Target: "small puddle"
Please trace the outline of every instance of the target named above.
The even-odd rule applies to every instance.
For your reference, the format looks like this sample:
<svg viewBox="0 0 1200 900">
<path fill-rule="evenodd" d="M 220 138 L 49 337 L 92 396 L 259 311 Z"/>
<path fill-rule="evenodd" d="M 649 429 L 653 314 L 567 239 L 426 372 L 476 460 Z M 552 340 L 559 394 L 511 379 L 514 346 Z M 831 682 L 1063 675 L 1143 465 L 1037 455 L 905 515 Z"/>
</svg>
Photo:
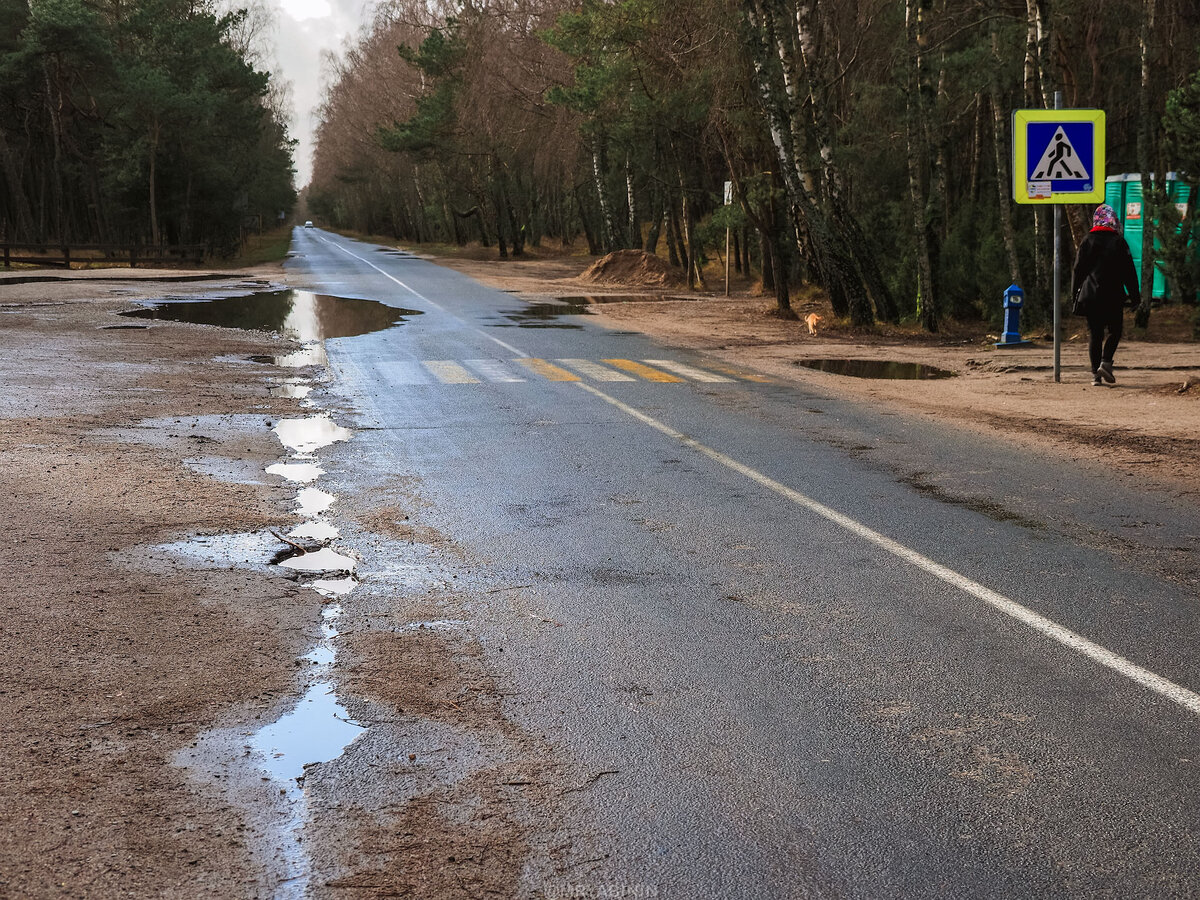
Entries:
<svg viewBox="0 0 1200 900">
<path fill-rule="evenodd" d="M 327 414 L 297 419 L 283 419 L 277 422 L 273 430 L 284 447 L 296 454 L 297 459 L 308 457 L 317 450 L 337 442 L 348 440 L 353 435 L 350 430 L 335 424 Z"/>
<path fill-rule="evenodd" d="M 237 297 L 166 302 L 121 314 L 126 317 L 204 324 L 247 330 L 268 331 L 304 342 L 366 334 L 403 324 L 407 317 L 420 315 L 422 311 L 392 307 L 377 301 L 348 298 L 290 289 L 255 293 Z"/>
<path fill-rule="evenodd" d="M 267 467 L 265 471 L 270 474 L 278 475 L 288 481 L 304 484 L 310 483 L 318 479 L 326 471 L 314 463 L 279 463 Z"/>
<path fill-rule="evenodd" d="M 328 547 L 324 547 L 316 551 L 295 554 L 281 561 L 280 565 L 297 571 L 318 574 L 353 574 L 357 565 L 357 561 Z"/>
<path fill-rule="evenodd" d="M 846 359 L 813 359 L 796 361 L 797 365 L 833 374 L 870 379 L 917 380 L 943 379 L 956 376 L 954 372 L 919 363 L 876 360 Z"/>
<path fill-rule="evenodd" d="M 298 515 L 305 517 L 315 517 L 328 510 L 334 503 L 336 498 L 332 495 L 318 489 L 310 487 L 300 491 L 297 496 L 297 506 L 293 511 Z"/>
<path fill-rule="evenodd" d="M 532 303 L 520 309 L 500 311 L 500 316 L 507 321 L 496 321 L 494 317 L 488 317 L 495 327 L 549 328 L 572 329 L 582 329 L 581 325 L 576 323 L 560 321 L 562 316 L 592 315 L 586 303 L 546 302 L 548 303 Z"/>
<path fill-rule="evenodd" d="M 294 783 L 302 779 L 306 766 L 336 759 L 365 728 L 351 720 L 345 708 L 339 704 L 331 682 L 317 682 L 310 687 L 293 710 L 260 731 L 253 737 L 252 744 L 263 756 L 263 766 L 277 781 Z"/>
<path fill-rule="evenodd" d="M 292 530 L 287 536 L 300 539 L 305 538 L 318 541 L 332 541 L 341 535 L 338 528 L 327 522 L 320 520 L 310 520 Z"/>
</svg>

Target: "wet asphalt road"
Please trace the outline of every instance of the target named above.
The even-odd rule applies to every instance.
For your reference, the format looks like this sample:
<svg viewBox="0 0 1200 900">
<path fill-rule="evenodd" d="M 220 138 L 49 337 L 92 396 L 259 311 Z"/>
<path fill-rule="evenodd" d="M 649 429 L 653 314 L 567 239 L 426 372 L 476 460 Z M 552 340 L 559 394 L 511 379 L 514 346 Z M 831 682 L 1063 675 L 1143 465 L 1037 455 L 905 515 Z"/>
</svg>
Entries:
<svg viewBox="0 0 1200 900">
<path fill-rule="evenodd" d="M 399 328 L 326 344 L 337 388 L 361 414 L 356 442 L 375 464 L 415 477 L 431 507 L 422 516 L 483 561 L 489 584 L 520 586 L 520 602 L 480 604 L 473 627 L 491 664 L 515 687 L 506 711 L 594 778 L 572 797 L 574 838 L 593 847 L 585 886 L 623 896 L 763 898 L 805 896 L 901 897 L 1194 896 L 1200 894 L 1200 707 L 1187 689 L 1199 690 L 1196 547 L 1200 521 L 1193 504 L 1124 477 L 1029 454 L 1001 441 L 843 402 L 809 387 L 758 380 L 632 334 L 610 332 L 577 315 L 549 321 L 555 328 L 519 327 L 522 302 L 438 266 L 321 232 L 298 230 L 292 268 L 320 292 L 366 298 L 425 312 Z M 682 363 L 726 381 L 658 381 L 607 360 Z M 1141 670 L 1166 680 L 1146 687 Z M 605 371 L 631 380 L 598 380 Z"/>
</svg>

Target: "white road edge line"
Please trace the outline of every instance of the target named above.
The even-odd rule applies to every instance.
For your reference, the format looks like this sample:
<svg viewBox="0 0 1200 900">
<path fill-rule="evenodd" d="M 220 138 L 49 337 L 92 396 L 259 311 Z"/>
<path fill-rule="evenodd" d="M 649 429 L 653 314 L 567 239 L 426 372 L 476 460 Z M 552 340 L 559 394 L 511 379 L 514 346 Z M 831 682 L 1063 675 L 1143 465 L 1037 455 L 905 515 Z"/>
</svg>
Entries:
<svg viewBox="0 0 1200 900">
<path fill-rule="evenodd" d="M 1200 714 L 1200 695 L 1170 681 L 1142 667 L 1008 598 L 948 568 L 795 490 L 788 487 L 716 450 L 709 447 L 584 382 L 576 382 L 578 386 L 645 424 L 860 537 L 899 558 L 980 600 L 1032 629 L 1180 705 L 1195 714 Z"/>
<path fill-rule="evenodd" d="M 443 313 L 450 315 L 444 307 L 428 298 L 372 262 L 354 253 L 337 243 L 322 236 L 318 236 L 321 240 L 372 268 L 412 294 L 417 298 Z M 528 357 L 528 354 L 485 332 L 481 329 L 468 326 L 477 333 L 499 345 L 519 357 Z"/>
</svg>

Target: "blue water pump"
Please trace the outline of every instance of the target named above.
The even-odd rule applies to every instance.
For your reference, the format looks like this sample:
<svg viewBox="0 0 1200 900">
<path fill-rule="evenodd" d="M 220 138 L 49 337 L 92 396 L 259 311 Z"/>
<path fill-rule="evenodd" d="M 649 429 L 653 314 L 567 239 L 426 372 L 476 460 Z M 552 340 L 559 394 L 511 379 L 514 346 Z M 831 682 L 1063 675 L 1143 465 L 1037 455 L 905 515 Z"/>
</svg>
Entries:
<svg viewBox="0 0 1200 900">
<path fill-rule="evenodd" d="M 997 348 L 1020 346 L 1029 346 L 1032 342 L 1028 340 L 1022 340 L 1019 330 L 1020 313 L 1024 302 L 1024 292 L 1018 285 L 1012 284 L 1004 291 L 1003 307 L 1005 312 L 1004 329 L 1000 341 L 995 344 Z"/>
</svg>

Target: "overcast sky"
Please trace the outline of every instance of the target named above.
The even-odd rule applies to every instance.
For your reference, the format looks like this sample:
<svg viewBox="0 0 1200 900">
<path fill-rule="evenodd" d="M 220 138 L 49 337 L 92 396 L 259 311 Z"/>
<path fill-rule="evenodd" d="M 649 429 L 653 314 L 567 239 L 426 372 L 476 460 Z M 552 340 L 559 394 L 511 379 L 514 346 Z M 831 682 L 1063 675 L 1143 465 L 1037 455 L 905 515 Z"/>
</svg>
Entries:
<svg viewBox="0 0 1200 900">
<path fill-rule="evenodd" d="M 326 50 L 340 51 L 347 38 L 357 33 L 372 0 L 272 0 L 278 12 L 275 51 L 280 74 L 292 84 L 294 112 L 291 135 L 299 141 L 295 154 L 297 188 L 307 184 L 311 177 L 314 123 L 312 114 L 320 99 L 321 83 L 321 51 Z"/>
</svg>

